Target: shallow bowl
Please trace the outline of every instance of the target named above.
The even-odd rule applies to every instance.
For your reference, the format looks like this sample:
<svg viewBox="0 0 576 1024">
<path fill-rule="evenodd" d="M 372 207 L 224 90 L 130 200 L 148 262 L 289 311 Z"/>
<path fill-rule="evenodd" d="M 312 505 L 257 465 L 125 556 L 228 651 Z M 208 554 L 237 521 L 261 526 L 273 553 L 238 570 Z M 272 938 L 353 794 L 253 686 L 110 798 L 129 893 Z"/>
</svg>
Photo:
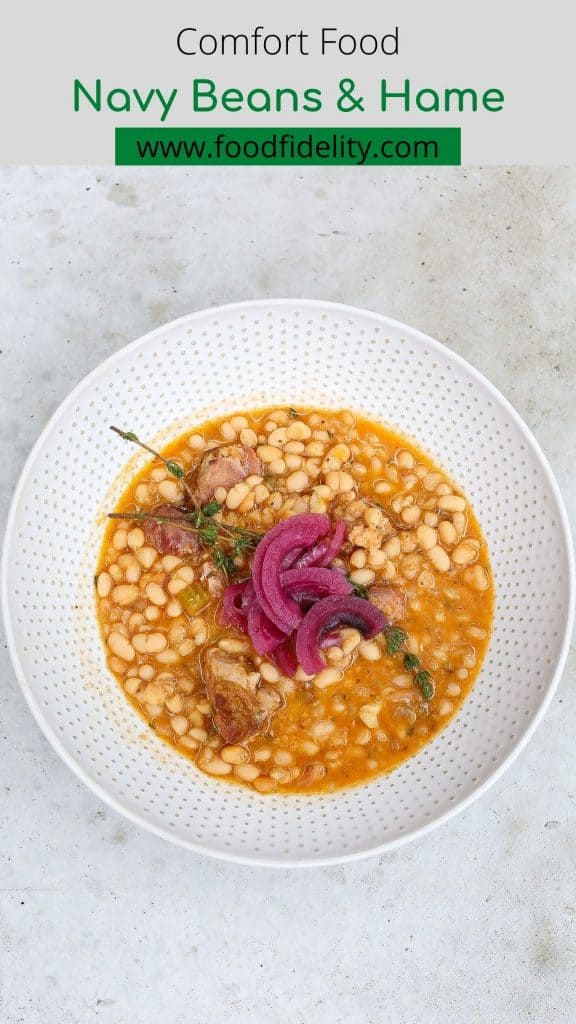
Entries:
<svg viewBox="0 0 576 1024">
<path fill-rule="evenodd" d="M 531 736 L 551 700 L 566 657 L 573 611 L 573 556 L 567 520 L 558 488 L 542 451 L 514 409 L 482 375 L 446 347 L 410 327 L 368 311 L 319 301 L 279 300 L 241 303 L 191 314 L 153 332 L 122 349 L 86 377 L 63 402 L 42 433 L 25 466 L 13 500 L 4 547 L 2 595 L 10 651 L 22 690 L 41 729 L 61 757 L 94 792 L 127 818 L 176 843 L 224 859 L 270 865 L 298 866 L 346 861 L 395 847 L 419 836 L 469 805 L 505 771 Z M 209 778 L 143 725 L 106 668 L 95 615 L 93 579 L 106 511 L 117 501 L 132 473 L 146 461 L 140 453 L 127 460 L 127 447 L 113 441 L 108 426 L 117 422 L 160 445 L 210 416 L 277 403 L 358 410 L 408 435 L 450 474 L 470 497 L 488 541 L 496 584 L 496 610 L 492 643 L 475 687 L 458 714 L 436 738 L 394 772 L 359 787 L 324 796 L 265 796 Z"/>
</svg>

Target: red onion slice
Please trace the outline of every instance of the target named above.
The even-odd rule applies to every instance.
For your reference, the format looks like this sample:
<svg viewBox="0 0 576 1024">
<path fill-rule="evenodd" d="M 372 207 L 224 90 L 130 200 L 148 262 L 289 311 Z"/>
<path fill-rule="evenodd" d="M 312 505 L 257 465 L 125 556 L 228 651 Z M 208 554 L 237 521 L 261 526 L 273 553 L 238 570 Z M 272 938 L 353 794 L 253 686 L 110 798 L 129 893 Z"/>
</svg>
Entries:
<svg viewBox="0 0 576 1024">
<path fill-rule="evenodd" d="M 245 611 L 243 604 L 247 587 L 251 585 L 251 581 L 247 580 L 242 582 L 229 585 L 224 592 L 220 617 L 221 625 L 231 625 L 245 632 L 247 627 L 247 621 Z"/>
<path fill-rule="evenodd" d="M 388 623 L 383 613 L 368 601 L 354 596 L 331 596 L 318 601 L 306 614 L 299 627 L 296 636 L 296 657 L 306 675 L 313 675 L 325 668 L 326 664 L 320 653 L 320 647 L 324 637 L 342 626 L 351 626 L 357 629 L 368 639 L 385 629 Z"/>
<path fill-rule="evenodd" d="M 249 634 L 257 654 L 271 658 L 285 675 L 294 676 L 299 662 L 307 675 L 313 675 L 326 667 L 320 651 L 340 643 L 339 628 L 345 625 L 355 626 L 368 638 L 386 627 L 387 620 L 380 610 L 368 601 L 352 596 L 353 587 L 342 571 L 328 568 L 345 541 L 347 526 L 343 520 L 336 522 L 330 538 L 331 521 L 326 515 L 306 514 L 293 517 L 279 524 L 267 533 L 255 551 L 252 579 L 228 586 L 224 594 L 221 616 L 223 625 L 232 625 Z"/>
<path fill-rule="evenodd" d="M 336 524 L 334 530 L 329 546 L 323 557 L 317 564 L 321 567 L 330 566 L 339 553 L 345 541 L 347 532 L 347 523 L 343 520 L 339 520 Z"/>
<path fill-rule="evenodd" d="M 262 656 L 267 655 L 274 651 L 285 638 L 285 634 L 270 621 L 258 603 L 254 600 L 248 609 L 247 624 L 247 630 L 256 652 Z"/>
<path fill-rule="evenodd" d="M 312 547 L 302 553 L 295 562 L 294 567 L 299 568 L 304 568 L 317 566 L 322 564 L 323 559 L 329 549 L 329 542 L 324 540 Z M 285 569 L 292 568 L 292 566 L 286 566 Z"/>
<path fill-rule="evenodd" d="M 311 567 L 307 568 L 296 568 L 281 574 L 280 580 L 283 591 L 299 603 L 303 601 L 315 601 L 332 595 L 344 595 L 352 593 L 353 587 L 344 574 L 327 568 Z"/>
<path fill-rule="evenodd" d="M 283 560 L 281 570 L 283 572 L 300 565 L 301 559 L 305 556 L 306 552 L 303 553 L 300 549 L 295 549 L 288 553 Z"/>
<path fill-rule="evenodd" d="M 323 540 L 302 553 L 295 562 L 295 568 L 320 567 L 329 567 L 340 551 L 346 538 L 347 528 L 347 523 L 343 520 L 339 520 L 335 526 L 331 540 Z M 282 568 L 287 569 L 291 567 L 287 565 Z"/>
<path fill-rule="evenodd" d="M 280 577 L 282 567 L 287 557 L 292 551 L 310 547 L 330 531 L 330 520 L 326 515 L 305 514 L 299 516 L 295 516 L 279 524 L 270 530 L 256 548 L 253 564 L 253 581 L 257 599 L 269 619 L 287 635 L 297 628 L 302 618 L 302 612 L 295 600 L 283 592 Z"/>
<path fill-rule="evenodd" d="M 244 590 L 241 602 L 241 606 L 242 610 L 246 615 L 250 606 L 256 599 L 254 587 L 252 580 L 250 579 L 245 581 Z"/>
<path fill-rule="evenodd" d="M 333 632 L 325 635 L 321 641 L 320 646 L 321 650 L 326 650 L 333 647 L 340 645 L 340 636 L 339 632 Z"/>
<path fill-rule="evenodd" d="M 270 656 L 271 660 L 275 663 L 283 675 L 293 678 L 298 668 L 298 663 L 294 649 L 293 643 L 291 639 L 284 639 L 282 643 L 271 652 Z"/>
</svg>

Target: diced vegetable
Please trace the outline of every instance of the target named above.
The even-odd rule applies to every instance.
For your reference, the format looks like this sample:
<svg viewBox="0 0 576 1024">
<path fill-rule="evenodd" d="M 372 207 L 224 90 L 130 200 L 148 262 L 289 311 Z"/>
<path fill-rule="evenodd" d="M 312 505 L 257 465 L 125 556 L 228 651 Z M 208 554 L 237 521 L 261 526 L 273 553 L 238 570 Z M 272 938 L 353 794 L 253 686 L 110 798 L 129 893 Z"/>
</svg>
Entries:
<svg viewBox="0 0 576 1024">
<path fill-rule="evenodd" d="M 180 603 L 183 609 L 189 616 L 194 617 L 210 602 L 211 598 L 208 589 L 200 583 L 191 583 L 179 592 L 177 596 Z"/>
</svg>

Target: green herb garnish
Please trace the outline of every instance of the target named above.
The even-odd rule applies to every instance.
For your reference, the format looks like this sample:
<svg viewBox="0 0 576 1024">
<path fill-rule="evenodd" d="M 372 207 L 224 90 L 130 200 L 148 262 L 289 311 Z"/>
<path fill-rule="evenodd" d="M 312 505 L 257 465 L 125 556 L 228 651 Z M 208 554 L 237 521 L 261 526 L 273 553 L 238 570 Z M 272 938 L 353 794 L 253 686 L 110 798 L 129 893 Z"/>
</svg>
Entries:
<svg viewBox="0 0 576 1024">
<path fill-rule="evenodd" d="M 214 499 L 204 505 L 202 509 L 202 513 L 204 517 L 209 518 L 217 514 L 221 510 L 221 506 L 219 502 Z"/>
<path fill-rule="evenodd" d="M 414 684 L 419 687 L 425 700 L 429 701 L 434 695 L 434 686 L 433 679 L 429 671 L 422 669 L 420 659 L 414 654 L 406 649 L 408 634 L 401 627 L 389 626 L 384 630 L 384 635 L 387 651 L 390 656 L 403 653 L 403 664 L 406 670 L 413 672 Z"/>
<path fill-rule="evenodd" d="M 384 633 L 388 655 L 392 656 L 402 651 L 405 647 L 408 637 L 407 633 L 399 627 L 388 626 L 385 630 Z"/>
<path fill-rule="evenodd" d="M 219 547 L 214 547 L 212 554 L 212 558 L 215 566 L 223 571 L 227 575 L 232 575 L 236 568 L 233 555 Z"/>
<path fill-rule="evenodd" d="M 403 663 L 404 661 L 404 667 L 408 670 L 414 670 L 418 669 L 420 665 L 420 661 L 418 657 L 413 653 L 407 652 L 404 656 Z"/>
<path fill-rule="evenodd" d="M 133 431 L 125 431 L 115 426 L 111 426 L 110 429 L 123 439 L 135 444 L 152 455 L 164 464 L 169 473 L 180 481 L 189 499 L 194 504 L 196 504 L 194 496 L 185 479 L 185 472 L 182 466 L 178 463 L 172 460 L 167 459 L 151 447 L 146 443 L 141 441 Z"/>
<path fill-rule="evenodd" d="M 347 575 L 347 579 L 352 584 L 353 590 L 354 595 L 365 600 L 369 600 L 368 589 L 363 584 L 357 583 L 351 580 L 349 575 Z"/>
<path fill-rule="evenodd" d="M 429 700 L 433 697 L 434 690 L 432 678 L 430 674 L 427 670 L 421 670 L 414 677 L 414 681 L 417 686 L 419 686 L 425 699 Z"/>
<path fill-rule="evenodd" d="M 235 559 L 242 557 L 249 551 L 254 550 L 262 538 L 262 534 L 229 524 L 216 521 L 211 517 L 216 514 L 213 510 L 208 518 L 204 515 L 204 508 L 194 510 L 178 509 L 179 517 L 165 516 L 151 511 L 139 510 L 132 512 L 109 513 L 108 518 L 135 522 L 150 521 L 165 523 L 196 534 L 200 545 L 210 552 L 215 565 L 227 574 L 233 574 L 236 570 Z"/>
<path fill-rule="evenodd" d="M 153 511 L 139 510 L 132 512 L 110 513 L 108 518 L 135 521 L 151 520 L 161 523 L 166 523 L 191 532 L 195 533 L 201 546 L 209 551 L 216 566 L 228 575 L 233 574 L 236 569 L 236 560 L 241 558 L 249 551 L 254 549 L 262 538 L 262 534 L 237 526 L 219 521 L 215 518 L 221 510 L 220 502 L 213 499 L 202 507 L 198 506 L 194 495 L 186 481 L 184 468 L 177 462 L 167 459 L 138 438 L 135 433 L 112 426 L 111 429 L 123 439 L 136 444 L 162 462 L 166 467 L 170 474 L 180 480 L 193 508 L 177 508 L 178 516 L 162 516 Z"/>
<path fill-rule="evenodd" d="M 245 553 L 253 547 L 252 540 L 249 536 L 239 535 L 236 539 L 233 547 L 232 554 L 234 558 L 239 558 L 243 557 Z"/>
</svg>

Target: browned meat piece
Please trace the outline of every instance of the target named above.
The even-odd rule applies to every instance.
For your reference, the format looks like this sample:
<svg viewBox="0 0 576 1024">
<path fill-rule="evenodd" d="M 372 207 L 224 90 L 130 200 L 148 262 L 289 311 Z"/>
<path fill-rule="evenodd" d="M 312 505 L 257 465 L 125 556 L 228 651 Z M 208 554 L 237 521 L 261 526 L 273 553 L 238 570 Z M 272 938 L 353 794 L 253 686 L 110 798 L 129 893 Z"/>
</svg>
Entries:
<svg viewBox="0 0 576 1024">
<path fill-rule="evenodd" d="M 200 579 L 206 586 L 210 594 L 213 599 L 219 599 L 222 595 L 224 591 L 226 582 L 222 572 L 215 566 L 211 559 L 207 559 L 202 564 L 200 572 Z"/>
<path fill-rule="evenodd" d="M 217 488 L 223 487 L 227 490 L 248 476 L 261 474 L 262 464 L 253 449 L 239 445 L 231 445 L 210 450 L 204 455 L 199 464 L 187 477 L 187 481 L 200 505 L 204 505 L 212 499 Z"/>
<path fill-rule="evenodd" d="M 251 663 L 246 659 L 223 652 L 216 645 L 205 650 L 201 663 L 207 696 L 213 710 L 213 724 L 223 740 L 228 743 L 239 743 L 248 739 L 263 729 L 271 717 L 284 703 L 282 696 L 274 689 L 266 685 L 259 685 L 260 680 Z"/>
<path fill-rule="evenodd" d="M 183 556 L 196 553 L 199 546 L 196 533 L 192 530 L 168 523 L 151 520 L 142 520 L 142 526 L 147 540 L 161 555 L 170 554 L 182 557 Z M 184 510 L 178 508 L 170 504 L 164 504 L 153 509 L 153 513 L 163 518 L 175 519 L 182 518 Z"/>
<path fill-rule="evenodd" d="M 397 588 L 376 585 L 368 588 L 368 598 L 392 623 L 402 619 L 405 615 L 406 611 L 406 594 Z"/>
</svg>

